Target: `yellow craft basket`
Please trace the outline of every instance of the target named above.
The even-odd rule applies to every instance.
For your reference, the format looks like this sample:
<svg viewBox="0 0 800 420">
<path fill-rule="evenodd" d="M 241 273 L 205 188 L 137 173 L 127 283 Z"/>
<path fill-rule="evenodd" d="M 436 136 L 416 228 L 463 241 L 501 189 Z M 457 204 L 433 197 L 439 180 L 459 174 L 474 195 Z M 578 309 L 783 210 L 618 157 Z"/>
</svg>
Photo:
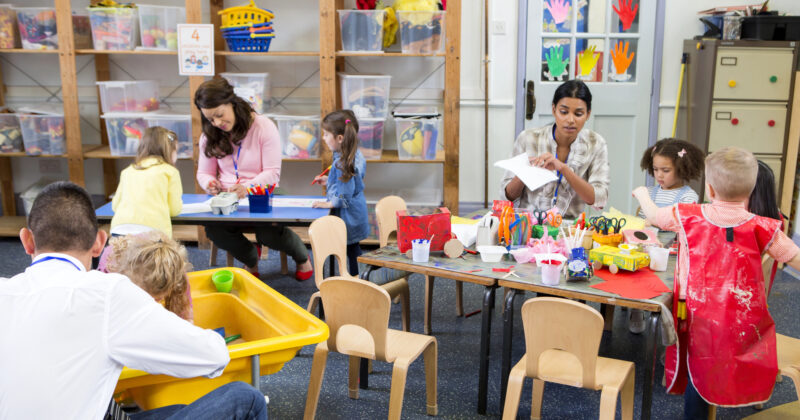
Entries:
<svg viewBox="0 0 800 420">
<path fill-rule="evenodd" d="M 253 0 L 250 0 L 249 4 L 244 6 L 239 6 L 227 8 L 217 13 L 221 16 L 221 28 L 248 26 L 269 22 L 274 18 L 274 14 L 268 10 L 257 7 Z"/>
</svg>

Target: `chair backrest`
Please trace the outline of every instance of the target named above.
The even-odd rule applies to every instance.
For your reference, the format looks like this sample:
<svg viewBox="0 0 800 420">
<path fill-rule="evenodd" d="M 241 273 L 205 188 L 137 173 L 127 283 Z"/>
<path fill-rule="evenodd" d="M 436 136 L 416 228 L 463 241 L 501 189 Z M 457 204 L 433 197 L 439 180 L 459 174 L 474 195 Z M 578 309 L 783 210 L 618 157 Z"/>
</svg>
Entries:
<svg viewBox="0 0 800 420">
<path fill-rule="evenodd" d="M 407 210 L 406 203 L 401 197 L 395 196 L 387 196 L 378 201 L 375 208 L 378 227 L 379 244 L 382 248 L 388 244 L 391 234 L 397 232 L 397 217 L 396 212 L 402 210 Z"/>
<path fill-rule="evenodd" d="M 596 390 L 596 363 L 604 322 L 599 312 L 584 304 L 563 298 L 541 297 L 527 300 L 523 305 L 521 311 L 526 341 L 527 373 L 528 377 L 539 377 L 539 359 L 542 353 L 551 349 L 562 350 L 575 356 L 581 365 L 582 373 L 582 387 Z"/>
<path fill-rule="evenodd" d="M 350 276 L 347 267 L 346 247 L 347 233 L 345 224 L 341 218 L 334 216 L 325 216 L 313 221 L 310 226 L 308 232 L 311 244 L 313 257 L 314 267 L 315 282 L 318 288 L 324 278 L 323 270 L 327 256 L 334 256 L 338 263 L 339 274 L 342 276 Z M 332 275 L 335 273 L 328 273 Z"/>
<path fill-rule="evenodd" d="M 320 286 L 320 293 L 330 334 L 327 343 L 329 349 L 344 354 L 360 356 L 382 361 L 393 362 L 386 359 L 386 343 L 391 301 L 389 294 L 381 287 L 372 283 L 358 279 L 338 276 L 334 276 L 326 279 Z"/>
</svg>

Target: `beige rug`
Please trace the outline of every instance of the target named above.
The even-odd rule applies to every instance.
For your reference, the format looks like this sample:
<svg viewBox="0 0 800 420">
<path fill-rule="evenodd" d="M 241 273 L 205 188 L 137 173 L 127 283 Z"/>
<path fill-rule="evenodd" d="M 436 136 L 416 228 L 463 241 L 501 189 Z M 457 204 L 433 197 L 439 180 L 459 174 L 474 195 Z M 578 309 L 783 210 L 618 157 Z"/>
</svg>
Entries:
<svg viewBox="0 0 800 420">
<path fill-rule="evenodd" d="M 800 403 L 796 401 L 795 401 L 761 411 L 756 414 L 746 417 L 742 420 L 779 420 L 800 419 Z"/>
</svg>

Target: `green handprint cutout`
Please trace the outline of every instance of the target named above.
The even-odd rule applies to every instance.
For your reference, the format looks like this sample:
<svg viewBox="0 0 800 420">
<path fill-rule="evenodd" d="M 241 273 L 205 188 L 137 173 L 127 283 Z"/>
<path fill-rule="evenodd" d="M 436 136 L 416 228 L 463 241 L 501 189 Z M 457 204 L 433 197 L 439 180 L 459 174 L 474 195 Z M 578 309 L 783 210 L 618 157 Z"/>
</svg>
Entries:
<svg viewBox="0 0 800 420">
<path fill-rule="evenodd" d="M 557 79 L 566 72 L 566 67 L 569 61 L 569 58 L 565 58 L 562 60 L 563 53 L 563 49 L 562 45 L 557 47 L 551 47 L 548 52 L 545 56 L 548 66 L 550 76 Z"/>
</svg>

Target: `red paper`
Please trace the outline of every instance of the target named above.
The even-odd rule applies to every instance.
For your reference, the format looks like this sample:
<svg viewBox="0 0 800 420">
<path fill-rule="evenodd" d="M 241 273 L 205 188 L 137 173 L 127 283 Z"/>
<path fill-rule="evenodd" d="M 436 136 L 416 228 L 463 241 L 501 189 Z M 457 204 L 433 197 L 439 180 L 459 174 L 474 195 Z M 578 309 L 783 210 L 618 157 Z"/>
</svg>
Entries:
<svg viewBox="0 0 800 420">
<path fill-rule="evenodd" d="M 635 299 L 650 299 L 670 291 L 656 274 L 648 268 L 643 268 L 634 272 L 630 272 L 623 270 L 615 274 L 610 273 L 606 268 L 594 271 L 594 275 L 606 281 L 592 286 L 591 287 L 611 293 L 617 294 L 624 298 Z"/>
</svg>

